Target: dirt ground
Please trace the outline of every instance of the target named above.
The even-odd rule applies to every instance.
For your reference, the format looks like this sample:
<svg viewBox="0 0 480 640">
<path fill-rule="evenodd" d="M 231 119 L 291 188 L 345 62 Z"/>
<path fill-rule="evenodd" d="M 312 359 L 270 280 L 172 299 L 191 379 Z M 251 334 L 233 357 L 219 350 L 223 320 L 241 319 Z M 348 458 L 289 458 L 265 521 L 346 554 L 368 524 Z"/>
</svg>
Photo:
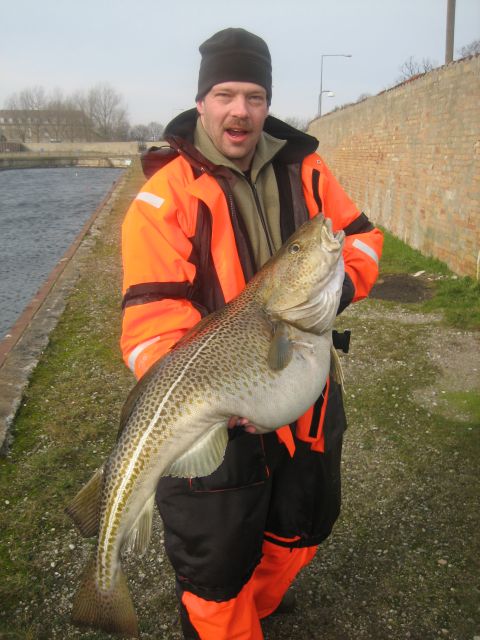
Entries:
<svg viewBox="0 0 480 640">
<path fill-rule="evenodd" d="M 379 278 L 377 282 L 374 286 L 370 294 L 371 298 L 391 301 L 403 303 L 411 303 L 420 302 L 429 298 L 433 295 L 433 289 L 432 282 L 424 278 L 418 277 L 408 274 L 389 274 Z"/>
</svg>

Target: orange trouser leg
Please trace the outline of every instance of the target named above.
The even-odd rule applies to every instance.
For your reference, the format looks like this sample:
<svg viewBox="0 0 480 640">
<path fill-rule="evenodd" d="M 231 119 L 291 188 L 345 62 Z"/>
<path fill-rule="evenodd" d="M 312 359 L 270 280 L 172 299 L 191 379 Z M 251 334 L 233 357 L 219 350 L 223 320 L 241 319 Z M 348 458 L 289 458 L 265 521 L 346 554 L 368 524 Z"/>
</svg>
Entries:
<svg viewBox="0 0 480 640">
<path fill-rule="evenodd" d="M 263 640 L 263 635 L 254 601 L 254 593 L 251 579 L 242 589 L 236 597 L 224 602 L 217 602 L 205 600 L 189 592 L 185 591 L 182 596 L 182 602 L 188 613 L 191 622 L 202 640 Z"/>
<path fill-rule="evenodd" d="M 277 608 L 286 592 L 300 570 L 310 562 L 314 556 L 318 547 L 290 548 L 277 545 L 268 541 L 264 541 L 262 550 L 263 554 L 262 560 L 255 570 L 249 583 L 253 584 L 255 603 L 259 618 L 263 618 L 269 615 Z"/>
<path fill-rule="evenodd" d="M 270 615 L 280 603 L 285 593 L 301 569 L 312 560 L 318 547 L 295 548 L 291 549 L 264 540 L 262 560 L 253 573 L 252 577 L 235 598 L 223 602 L 207 601 L 186 590 L 182 596 L 182 602 L 188 613 L 191 622 L 202 640 L 263 640 L 263 635 L 259 619 Z"/>
</svg>

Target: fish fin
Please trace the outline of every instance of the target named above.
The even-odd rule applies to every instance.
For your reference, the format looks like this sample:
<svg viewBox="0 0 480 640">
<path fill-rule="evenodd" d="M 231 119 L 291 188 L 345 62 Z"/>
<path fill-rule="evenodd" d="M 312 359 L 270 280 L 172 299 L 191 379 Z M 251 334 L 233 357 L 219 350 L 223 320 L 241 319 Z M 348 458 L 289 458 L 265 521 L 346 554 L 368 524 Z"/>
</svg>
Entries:
<svg viewBox="0 0 480 640">
<path fill-rule="evenodd" d="M 288 365 L 291 360 L 293 352 L 293 342 L 290 338 L 290 329 L 285 323 L 279 322 L 274 324 L 274 331 L 268 354 L 268 363 L 271 369 L 275 371 L 282 370 Z"/>
<path fill-rule="evenodd" d="M 217 312 L 214 312 L 200 319 L 194 326 L 187 330 L 187 332 L 176 342 L 173 348 L 174 349 L 179 345 L 183 343 L 188 341 L 193 335 L 195 335 L 205 328 L 204 327 L 210 324 L 214 315 L 217 315 Z"/>
<path fill-rule="evenodd" d="M 86 626 L 101 629 L 107 632 L 117 633 L 127 637 L 139 637 L 138 621 L 130 594 L 126 577 L 121 567 L 118 568 L 114 585 L 109 591 L 101 591 L 97 585 L 96 576 L 97 571 L 95 557 L 88 564 L 82 578 L 80 586 L 74 598 L 72 612 L 72 622 L 78 626 Z"/>
<path fill-rule="evenodd" d="M 213 426 L 207 434 L 202 438 L 191 448 L 174 462 L 169 468 L 165 475 L 180 477 L 203 477 L 211 474 L 218 468 L 223 460 L 228 439 L 228 432 L 224 421 Z"/>
<path fill-rule="evenodd" d="M 123 549 L 128 552 L 133 552 L 138 553 L 141 557 L 146 551 L 149 544 L 152 532 L 152 528 L 155 494 L 153 493 L 151 497 L 146 501 L 142 510 L 130 531 L 125 541 Z"/>
<path fill-rule="evenodd" d="M 343 394 L 345 392 L 345 380 L 341 363 L 340 358 L 335 348 L 332 345 L 331 350 L 331 355 L 330 372 L 333 378 L 340 386 Z"/>
<path fill-rule="evenodd" d="M 71 503 L 66 507 L 65 512 L 70 516 L 77 526 L 84 537 L 93 537 L 98 533 L 99 527 L 101 497 L 103 480 L 103 467 L 100 467 L 94 474 L 84 487 L 79 491 Z"/>
</svg>

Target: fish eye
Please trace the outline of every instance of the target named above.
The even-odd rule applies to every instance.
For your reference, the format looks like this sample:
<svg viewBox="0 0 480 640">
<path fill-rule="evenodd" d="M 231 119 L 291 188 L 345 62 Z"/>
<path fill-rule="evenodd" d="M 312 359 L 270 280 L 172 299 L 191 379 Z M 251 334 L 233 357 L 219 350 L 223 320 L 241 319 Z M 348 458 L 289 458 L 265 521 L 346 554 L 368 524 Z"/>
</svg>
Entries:
<svg viewBox="0 0 480 640">
<path fill-rule="evenodd" d="M 297 243 L 292 243 L 294 244 L 290 245 L 289 250 L 290 253 L 294 254 L 300 251 L 301 246 Z"/>
</svg>

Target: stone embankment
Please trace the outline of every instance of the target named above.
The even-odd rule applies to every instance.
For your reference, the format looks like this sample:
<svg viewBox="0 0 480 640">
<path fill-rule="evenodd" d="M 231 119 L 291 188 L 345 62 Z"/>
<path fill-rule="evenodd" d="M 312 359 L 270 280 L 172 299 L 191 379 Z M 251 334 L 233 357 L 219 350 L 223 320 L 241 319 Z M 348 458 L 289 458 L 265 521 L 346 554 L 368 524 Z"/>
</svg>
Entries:
<svg viewBox="0 0 480 640">
<path fill-rule="evenodd" d="M 139 155 L 139 146 L 137 142 L 88 142 L 28 143 L 26 151 L 0 153 L 0 170 L 9 169 L 70 167 L 94 167 L 121 168 L 131 166 L 133 159 Z"/>
<path fill-rule="evenodd" d="M 26 152 L 17 154 L 0 154 L 0 170 L 15 169 L 48 168 L 70 167 L 111 168 L 121 168 L 128 167 L 132 164 L 133 156 L 117 155 L 105 155 L 65 153 L 32 153 Z"/>
<path fill-rule="evenodd" d="M 62 142 L 36 143 L 32 142 L 25 145 L 30 152 L 41 153 L 61 153 L 91 155 L 99 154 L 116 156 L 121 155 L 129 156 L 138 154 L 139 149 L 138 142 L 134 141 L 128 142 Z"/>
</svg>

